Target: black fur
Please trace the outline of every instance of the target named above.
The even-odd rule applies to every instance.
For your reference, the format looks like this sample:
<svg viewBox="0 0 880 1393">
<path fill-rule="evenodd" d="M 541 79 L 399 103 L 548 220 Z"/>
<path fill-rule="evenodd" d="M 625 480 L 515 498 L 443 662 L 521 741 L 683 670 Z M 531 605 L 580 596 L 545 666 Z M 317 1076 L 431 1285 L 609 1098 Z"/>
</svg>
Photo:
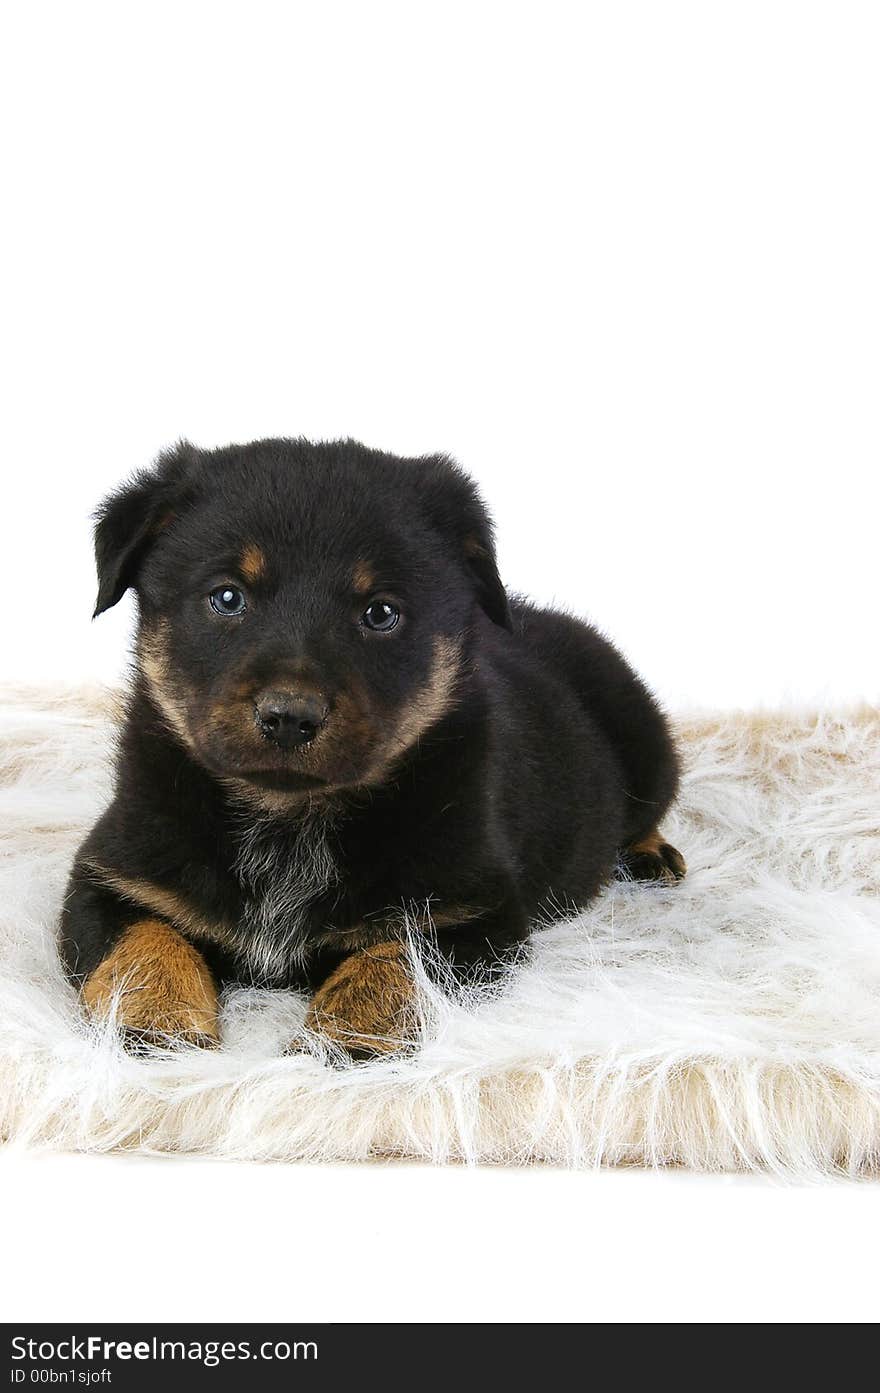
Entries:
<svg viewBox="0 0 880 1393">
<path fill-rule="evenodd" d="M 610 643 L 581 621 L 508 598 L 498 576 L 490 521 L 471 481 L 448 458 L 400 459 L 356 444 L 271 440 L 209 452 L 182 443 L 104 503 L 96 527 L 99 614 L 134 586 L 140 602 L 138 663 L 120 736 L 114 800 L 78 852 L 60 936 L 64 958 L 73 977 L 83 982 L 145 907 L 136 887 L 143 883 L 174 897 L 167 914 L 203 953 L 218 979 L 316 987 L 353 946 L 380 937 L 400 906 L 430 906 L 441 951 L 462 969 L 492 965 L 525 939 L 536 918 L 561 906 L 585 906 L 613 872 L 619 854 L 654 831 L 677 791 L 678 764 L 666 721 L 642 683 Z M 314 742 L 285 750 L 267 739 L 254 714 L 260 692 L 301 690 L 330 712 Z M 259 897 L 300 858 L 309 873 L 322 846 L 334 869 L 309 902 L 259 919 Z M 360 618 L 370 599 L 371 593 L 399 604 L 402 619 L 390 634 L 369 633 Z M 241 585 L 249 607 L 240 618 L 216 615 L 207 594 L 227 581 Z M 271 941 L 271 963 L 248 952 L 258 922 Z M 249 548 L 261 570 L 250 582 L 240 573 Z M 261 860 L 246 861 L 257 827 Z"/>
</svg>

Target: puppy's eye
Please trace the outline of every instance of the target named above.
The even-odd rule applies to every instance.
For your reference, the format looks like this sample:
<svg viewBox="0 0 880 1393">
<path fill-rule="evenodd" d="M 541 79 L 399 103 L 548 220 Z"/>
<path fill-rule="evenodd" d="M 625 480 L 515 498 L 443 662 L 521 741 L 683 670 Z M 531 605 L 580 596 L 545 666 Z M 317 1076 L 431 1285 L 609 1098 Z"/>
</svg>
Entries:
<svg viewBox="0 0 880 1393">
<path fill-rule="evenodd" d="M 245 596 L 240 588 L 230 585 L 223 585 L 210 592 L 209 599 L 212 607 L 217 614 L 226 617 L 234 617 L 243 614 L 247 607 Z"/>
<path fill-rule="evenodd" d="M 367 607 L 362 616 L 362 622 L 367 629 L 378 632 L 388 632 L 396 626 L 400 618 L 400 612 L 397 607 L 386 601 L 375 600 Z"/>
</svg>

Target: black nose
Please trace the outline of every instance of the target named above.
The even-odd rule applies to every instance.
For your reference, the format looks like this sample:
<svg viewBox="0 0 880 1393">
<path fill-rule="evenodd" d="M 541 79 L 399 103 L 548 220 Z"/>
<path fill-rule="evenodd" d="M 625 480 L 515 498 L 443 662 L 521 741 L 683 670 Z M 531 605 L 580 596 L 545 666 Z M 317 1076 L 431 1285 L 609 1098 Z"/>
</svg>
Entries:
<svg viewBox="0 0 880 1393">
<path fill-rule="evenodd" d="M 314 739 L 325 722 L 327 714 L 326 704 L 318 696 L 281 692 L 268 692 L 259 697 L 255 704 L 258 725 L 263 735 L 285 749 L 308 743 Z"/>
</svg>

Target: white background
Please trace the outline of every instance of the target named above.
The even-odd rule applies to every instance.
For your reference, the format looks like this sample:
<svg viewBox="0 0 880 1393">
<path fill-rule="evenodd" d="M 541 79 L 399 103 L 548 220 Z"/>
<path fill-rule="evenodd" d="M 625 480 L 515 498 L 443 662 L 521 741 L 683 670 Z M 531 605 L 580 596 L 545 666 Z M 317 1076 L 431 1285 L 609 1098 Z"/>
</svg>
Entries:
<svg viewBox="0 0 880 1393">
<path fill-rule="evenodd" d="M 102 493 L 181 434 L 205 445 L 269 434 L 352 435 L 393 450 L 453 452 L 478 478 L 496 515 L 507 583 L 596 618 L 672 707 L 877 699 L 878 370 L 880 366 L 880 195 L 878 191 L 880 16 L 872 3 L 458 3 L 97 3 L 9 5 L 2 32 L 3 201 L 3 580 L 1 675 L 5 680 L 113 678 L 123 669 L 130 603 L 89 625 L 94 584 L 87 517 Z M 784 1191 L 768 1182 L 667 1176 L 237 1166 L 82 1158 L 1 1158 L 7 1317 L 792 1319 L 875 1318 L 879 1188 L 855 1185 Z M 343 1216 L 349 1259 L 341 1271 L 334 1213 Z"/>
</svg>

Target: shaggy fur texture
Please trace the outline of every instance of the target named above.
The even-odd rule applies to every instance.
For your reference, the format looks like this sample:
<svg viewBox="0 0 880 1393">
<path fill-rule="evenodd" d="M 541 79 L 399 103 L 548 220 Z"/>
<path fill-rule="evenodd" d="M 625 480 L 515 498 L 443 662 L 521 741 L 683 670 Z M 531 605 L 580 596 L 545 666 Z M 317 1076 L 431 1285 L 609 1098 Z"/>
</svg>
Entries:
<svg viewBox="0 0 880 1393">
<path fill-rule="evenodd" d="M 73 850 L 108 796 L 111 699 L 99 693 L 7 693 L 0 715 L 0 800 L 4 843 L 0 878 L 0 1135 L 32 1145 L 100 1151 L 197 1152 L 224 1157 L 329 1160 L 401 1155 L 443 1161 L 682 1164 L 712 1170 L 763 1168 L 796 1175 L 877 1170 L 880 1153 L 880 711 L 821 716 L 730 715 L 679 722 L 686 769 L 681 803 L 665 829 L 687 853 L 689 877 L 674 889 L 617 883 L 586 914 L 551 925 L 500 989 L 453 1001 L 425 983 L 422 1048 L 415 1056 L 333 1068 L 322 1045 L 303 1031 L 305 1000 L 284 992 L 236 989 L 223 1002 L 224 1049 L 128 1058 L 109 1029 L 86 1025 L 60 968 L 53 938 Z M 299 1031 L 304 1052 L 284 1058 L 280 1049 Z"/>
</svg>

